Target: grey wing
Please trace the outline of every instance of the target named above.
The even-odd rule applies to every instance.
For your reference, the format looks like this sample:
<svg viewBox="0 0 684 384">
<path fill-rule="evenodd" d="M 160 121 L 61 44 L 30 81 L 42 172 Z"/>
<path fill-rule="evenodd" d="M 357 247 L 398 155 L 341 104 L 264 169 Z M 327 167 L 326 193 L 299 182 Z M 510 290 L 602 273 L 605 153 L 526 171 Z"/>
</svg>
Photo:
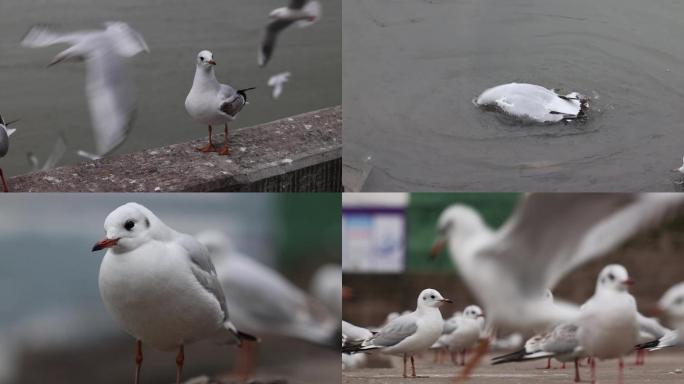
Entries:
<svg viewBox="0 0 684 384">
<path fill-rule="evenodd" d="M 274 50 L 278 35 L 283 30 L 295 22 L 292 20 L 275 19 L 266 26 L 263 39 L 260 48 L 258 60 L 259 66 L 265 66 L 270 59 Z"/>
<path fill-rule="evenodd" d="M 569 353 L 575 350 L 579 346 L 579 342 L 577 334 L 578 330 L 577 326 L 573 324 L 562 324 L 553 329 L 549 337 L 544 340 L 542 346 L 542 350 L 556 354 Z"/>
<path fill-rule="evenodd" d="M 417 332 L 417 324 L 411 313 L 410 315 L 401 316 L 395 319 L 380 329 L 378 333 L 371 339 L 372 345 L 380 347 L 389 347 L 397 344 Z"/>
<path fill-rule="evenodd" d="M 653 336 L 654 340 L 660 338 L 666 335 L 671 330 L 661 325 L 657 319 L 653 318 L 648 318 L 642 315 L 641 313 L 637 313 L 637 320 L 639 325 L 640 331 L 645 332 Z"/>
<path fill-rule="evenodd" d="M 666 221 L 683 213 L 684 197 L 673 194 L 532 194 L 523 199 L 510 219 L 496 234 L 497 238 L 478 256 L 494 258 L 516 278 L 524 292 L 532 292 L 536 294 L 554 286 L 566 273 L 587 261 L 604 255 L 623 243 L 638 232 L 661 225 Z"/>
<path fill-rule="evenodd" d="M 234 117 L 241 111 L 244 106 L 246 102 L 245 98 L 229 85 L 221 84 L 219 92 L 219 96 L 223 101 L 219 108 L 222 112 L 232 117 Z"/>
<path fill-rule="evenodd" d="M 288 8 L 292 9 L 296 9 L 298 10 L 303 8 L 304 6 L 308 1 L 309 0 L 290 0 L 289 3 Z"/>
<path fill-rule="evenodd" d="M 224 294 L 219 282 L 215 268 L 211 260 L 210 255 L 206 247 L 190 235 L 184 234 L 178 234 L 176 241 L 187 251 L 191 265 L 191 270 L 196 279 L 200 284 L 204 288 L 215 297 L 219 303 L 224 314 L 224 320 L 228 320 L 228 313 Z"/>
<path fill-rule="evenodd" d="M 126 57 L 132 57 L 143 51 L 149 52 L 149 48 L 147 44 L 140 33 L 139 33 L 124 22 L 107 22 L 105 25 L 107 29 L 106 30 L 110 37 L 110 41 L 119 55 Z"/>
</svg>

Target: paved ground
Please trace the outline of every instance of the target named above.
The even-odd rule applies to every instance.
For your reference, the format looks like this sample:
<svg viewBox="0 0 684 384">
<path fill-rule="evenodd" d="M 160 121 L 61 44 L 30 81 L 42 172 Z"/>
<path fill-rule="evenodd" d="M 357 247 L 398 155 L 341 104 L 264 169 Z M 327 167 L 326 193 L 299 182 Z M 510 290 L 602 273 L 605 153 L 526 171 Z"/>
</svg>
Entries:
<svg viewBox="0 0 684 384">
<path fill-rule="evenodd" d="M 450 364 L 434 364 L 432 356 L 427 355 L 416 361 L 417 375 L 429 376 L 425 378 L 405 379 L 401 377 L 401 365 L 396 368 L 371 368 L 343 370 L 342 384 L 379 384 L 405 382 L 418 382 L 422 384 L 454 383 L 454 378 L 460 369 Z M 569 363 L 566 370 L 558 369 L 545 370 L 534 368 L 545 366 L 545 361 L 532 362 L 516 364 L 507 364 L 495 366 L 485 364 L 478 368 L 469 383 L 509 384 L 514 383 L 572 383 L 574 376 L 573 368 Z M 684 352 L 661 352 L 649 353 L 646 359 L 646 365 L 638 367 L 633 366 L 633 355 L 626 359 L 625 376 L 625 384 L 632 383 L 684 383 Z M 617 383 L 617 361 L 598 362 L 598 383 Z M 582 367 L 580 373 L 582 380 L 589 381 L 589 367 Z M 555 361 L 553 366 L 560 366 Z"/>
</svg>

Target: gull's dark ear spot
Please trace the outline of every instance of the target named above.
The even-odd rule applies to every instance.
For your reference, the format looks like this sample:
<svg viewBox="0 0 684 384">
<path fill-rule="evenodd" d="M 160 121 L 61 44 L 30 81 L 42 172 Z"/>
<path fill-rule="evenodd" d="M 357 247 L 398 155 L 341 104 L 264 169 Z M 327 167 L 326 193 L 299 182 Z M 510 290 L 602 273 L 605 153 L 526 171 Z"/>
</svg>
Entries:
<svg viewBox="0 0 684 384">
<path fill-rule="evenodd" d="M 150 222 L 148 218 L 145 218 L 145 224 L 148 229 L 150 226 Z"/>
</svg>

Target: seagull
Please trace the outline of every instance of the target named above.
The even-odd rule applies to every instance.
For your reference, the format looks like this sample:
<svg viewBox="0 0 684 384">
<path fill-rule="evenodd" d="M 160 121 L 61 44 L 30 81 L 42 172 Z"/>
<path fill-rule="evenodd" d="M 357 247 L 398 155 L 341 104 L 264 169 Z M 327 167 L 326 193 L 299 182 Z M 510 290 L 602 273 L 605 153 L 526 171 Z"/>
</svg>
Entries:
<svg viewBox="0 0 684 384">
<path fill-rule="evenodd" d="M 373 334 L 369 329 L 363 328 L 342 320 L 342 346 L 351 341 L 360 341 L 372 337 Z M 341 356 L 343 369 L 358 368 L 364 365 L 367 359 L 366 354 L 362 353 L 351 354 L 349 353 L 342 353 Z"/>
<path fill-rule="evenodd" d="M 476 305 L 471 305 L 464 308 L 462 315 L 455 320 L 455 329 L 446 337 L 444 341 L 451 353 L 452 361 L 458 366 L 457 354 L 461 354 L 461 365 L 465 365 L 465 361 L 466 351 L 476 345 L 480 338 L 484 325 L 484 316 L 480 307 Z"/>
<path fill-rule="evenodd" d="M 255 87 L 236 90 L 229 85 L 219 83 L 216 78 L 213 67 L 217 64 L 214 60 L 212 52 L 204 50 L 197 54 L 196 70 L 192 86 L 185 100 L 185 107 L 190 116 L 201 123 L 208 125 L 209 137 L 208 145 L 197 150 L 203 152 L 216 152 L 220 155 L 229 155 L 228 138 L 228 122 L 232 122 L 247 103 L 247 92 Z M 215 148 L 212 141 L 212 125 L 224 123 L 224 145 L 219 149 Z"/>
<path fill-rule="evenodd" d="M 674 194 L 554 194 L 526 194 L 506 223 L 496 231 L 489 228 L 475 210 L 465 205 L 451 205 L 441 215 L 437 224 L 437 237 L 431 251 L 433 257 L 440 254 L 448 243 L 451 257 L 465 283 L 483 306 L 487 317 L 485 330 L 491 337 L 497 330 L 502 333 L 519 332 L 527 335 L 542 332 L 562 323 L 571 322 L 580 316 L 576 306 L 557 300 L 550 302 L 545 298 L 545 291 L 554 287 L 563 276 L 583 263 L 603 256 L 644 230 L 657 227 L 681 213 L 684 197 Z M 462 373 L 460 378 L 467 378 L 486 352 L 489 341 L 487 337 L 480 345 Z"/>
<path fill-rule="evenodd" d="M 106 22 L 104 30 L 77 31 L 70 33 L 59 33 L 41 25 L 32 27 L 22 41 L 22 46 L 34 48 L 50 46 L 56 44 L 69 44 L 68 48 L 58 54 L 48 66 L 51 66 L 64 61 L 77 61 L 84 60 L 86 64 L 86 95 L 89 105 L 97 155 L 102 157 L 112 152 L 126 139 L 132 127 L 136 109 L 135 87 L 127 72 L 127 60 L 141 52 L 149 52 L 149 48 L 141 35 L 124 22 Z"/>
<path fill-rule="evenodd" d="M 14 122 L 5 123 L 1 115 L 0 117 L 0 158 L 4 157 L 8 153 L 9 149 L 9 137 L 17 130 L 8 128 L 8 126 Z M 0 179 L 3 185 L 3 189 L 4 193 L 9 192 L 9 189 L 3 173 L 2 168 L 0 168 Z"/>
<path fill-rule="evenodd" d="M 548 359 L 553 358 L 563 363 L 573 361 L 575 365 L 575 382 L 581 382 L 579 371 L 579 360 L 587 356 L 579 344 L 578 334 L 578 325 L 570 323 L 564 323 L 557 326 L 551 331 L 543 334 L 539 334 L 527 340 L 523 349 L 504 355 L 493 358 L 493 365 L 506 363 L 542 359 Z"/>
<path fill-rule="evenodd" d="M 684 174 L 684 158 L 683 160 L 683 165 L 681 167 L 672 169 L 672 172 L 678 172 Z"/>
<path fill-rule="evenodd" d="M 290 0 L 288 6 L 275 9 L 271 12 L 269 16 L 272 20 L 266 27 L 258 56 L 258 65 L 263 68 L 268 62 L 272 55 L 278 35 L 285 29 L 294 24 L 301 28 L 307 27 L 315 23 L 320 20 L 322 7 L 318 1 L 310 0 Z"/>
<path fill-rule="evenodd" d="M 335 316 L 341 321 L 342 315 L 342 270 L 340 264 L 329 263 L 331 264 L 325 264 L 318 268 L 311 279 L 309 286 L 309 290 L 312 296 L 318 300 L 322 304 Z"/>
<path fill-rule="evenodd" d="M 634 283 L 627 271 L 622 265 L 612 264 L 603 268 L 599 275 L 594 295 L 580 307 L 580 314 L 577 320 L 579 345 L 586 354 L 592 358 L 590 363 L 592 383 L 595 381 L 595 373 L 596 359 L 619 359 L 619 383 L 623 383 L 623 371 L 624 367 L 623 356 L 631 353 L 637 343 L 639 334 L 639 324 L 637 318 L 636 302 L 633 296 L 629 293 L 628 288 Z"/>
<path fill-rule="evenodd" d="M 197 234 L 197 240 L 206 247 L 215 263 L 218 281 L 227 299 L 231 321 L 240 329 L 253 334 L 275 334 L 303 340 L 322 346 L 338 347 L 340 340 L 340 325 L 338 317 L 313 298 L 290 282 L 276 271 L 237 251 L 231 240 L 225 233 L 212 230 Z M 251 373 L 255 359 L 251 343 L 247 343 L 238 365 L 238 373 L 246 378 Z M 244 297 L 252 298 L 245 302 Z M 232 303 L 239 303 L 234 308 Z"/>
<path fill-rule="evenodd" d="M 451 303 L 451 300 L 443 298 L 439 292 L 433 289 L 424 289 L 418 297 L 416 310 L 408 314 L 397 317 L 384 326 L 374 335 L 363 340 L 351 341 L 343 346 L 342 353 L 353 353 L 374 350 L 393 355 L 403 355 L 403 377 L 408 377 L 406 368 L 407 356 L 411 361 L 412 373 L 411 377 L 416 377 L 414 361 L 414 354 L 428 350 L 441 335 L 444 322 L 439 307 L 445 303 Z"/>
<path fill-rule="evenodd" d="M 268 81 L 268 86 L 273 87 L 272 95 L 273 99 L 278 99 L 281 94 L 282 94 L 284 83 L 288 81 L 291 74 L 290 72 L 284 72 L 271 76 Z"/>
<path fill-rule="evenodd" d="M 637 313 L 637 320 L 639 328 L 639 332 L 638 343 L 645 343 L 662 338 L 673 331 L 664 326 L 655 318 L 649 318 L 638 312 Z M 636 356 L 635 365 L 645 365 L 645 357 L 646 351 L 643 349 L 637 349 Z"/>
<path fill-rule="evenodd" d="M 32 171 L 45 171 L 54 168 L 66 152 L 66 142 L 63 135 L 59 134 L 53 146 L 52 151 L 41 167 L 39 160 L 37 156 L 31 152 L 27 152 L 27 158 L 32 168 Z"/>
<path fill-rule="evenodd" d="M 588 98 L 576 92 L 565 95 L 561 95 L 554 91 L 538 85 L 530 84 L 509 83 L 497 86 L 486 90 L 473 101 L 476 105 L 487 110 L 492 110 L 521 120 L 537 123 L 553 123 L 580 119 L 584 117 L 589 106 Z"/>
<path fill-rule="evenodd" d="M 676 284 L 668 289 L 663 295 L 656 306 L 656 311 L 666 315 L 670 321 L 670 324 L 676 328 L 667 332 L 656 340 L 654 340 L 641 344 L 636 348 L 640 351 L 646 349 L 653 351 L 668 347 L 679 346 L 684 346 L 684 339 L 679 335 L 684 334 L 684 282 Z"/>
<path fill-rule="evenodd" d="M 178 349 L 176 383 L 179 384 L 184 360 L 184 345 L 198 340 L 211 338 L 224 343 L 241 345 L 243 341 L 257 341 L 255 337 L 238 330 L 229 319 L 226 301 L 207 249 L 192 236 L 178 232 L 169 227 L 147 208 L 137 203 L 128 203 L 117 208 L 107 216 L 104 223 L 105 238 L 94 245 L 91 251 L 107 250 L 100 267 L 99 286 L 102 299 L 110 315 L 130 334 L 136 338 L 136 360 L 135 383 L 138 384 L 143 355 L 142 342 L 161 350 Z M 241 298 L 241 303 L 255 301 L 247 294 Z"/>
</svg>

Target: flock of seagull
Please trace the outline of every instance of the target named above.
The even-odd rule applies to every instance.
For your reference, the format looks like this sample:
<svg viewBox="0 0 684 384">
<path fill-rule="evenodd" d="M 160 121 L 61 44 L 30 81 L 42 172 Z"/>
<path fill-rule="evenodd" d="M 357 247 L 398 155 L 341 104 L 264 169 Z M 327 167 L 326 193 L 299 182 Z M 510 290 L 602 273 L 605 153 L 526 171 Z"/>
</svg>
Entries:
<svg viewBox="0 0 684 384">
<path fill-rule="evenodd" d="M 68 48 L 57 54 L 47 67 L 66 61 L 84 61 L 86 65 L 86 90 L 95 142 L 95 153 L 78 149 L 78 154 L 89 159 L 96 159 L 108 155 L 126 139 L 132 127 L 136 111 L 136 91 L 132 80 L 127 73 L 129 69 L 128 59 L 150 50 L 142 35 L 124 22 L 105 22 L 104 29 L 58 33 L 43 25 L 33 26 L 21 41 L 23 47 L 38 48 L 59 44 L 67 44 Z M 209 128 L 209 145 L 197 149 L 203 152 L 216 152 L 220 155 L 229 155 L 228 138 L 228 123 L 233 121 L 247 103 L 247 91 L 254 88 L 237 89 L 217 81 L 213 68 L 216 64 L 210 51 L 204 50 L 198 53 L 196 71 L 192 87 L 185 101 L 186 110 L 191 117 Z M 269 16 L 271 20 L 266 26 L 258 52 L 257 64 L 263 68 L 272 57 L 278 37 L 289 26 L 307 27 L 317 22 L 321 16 L 321 4 L 314 0 L 290 0 L 288 5 L 272 11 Z M 34 169 L 44 169 L 49 166 L 54 166 L 64 150 L 64 144 L 57 143 L 49 160 L 40 167 L 35 156 L 28 155 Z M 290 74 L 286 72 L 272 76 L 268 84 L 274 88 L 273 97 L 278 98 Z M 3 122 L 0 126 L 0 159 L 8 152 L 10 131 Z M 211 139 L 212 125 L 224 124 L 224 142 L 220 148 L 215 147 Z M 4 192 L 9 189 L 0 169 Z"/>
<path fill-rule="evenodd" d="M 528 339 L 523 348 L 494 358 L 492 363 L 499 364 L 543 358 L 575 363 L 575 381 L 579 381 L 579 362 L 588 358 L 593 382 L 597 360 L 617 359 L 621 383 L 624 356 L 645 349 L 654 350 L 681 344 L 684 330 L 684 283 L 675 286 L 665 293 L 658 306 L 668 317 L 674 329 L 665 328 L 655 319 L 641 315 L 629 290 L 633 282 L 625 267 L 615 264 L 607 265 L 598 276 L 594 295 L 581 306 L 554 298 L 550 291 L 566 275 L 580 265 L 606 255 L 639 233 L 665 225 L 684 214 L 684 197 L 676 194 L 530 194 L 522 198 L 513 214 L 499 230 L 491 230 L 473 208 L 458 204 L 449 207 L 440 215 L 437 225 L 437 237 L 431 253 L 435 257 L 446 247 L 462 279 L 484 311 L 470 307 L 470 316 L 464 312 L 444 321 L 438 307 L 447 302 L 438 291 L 428 289 L 420 293 L 415 311 L 392 320 L 375 332 L 365 333 L 358 332 L 343 334 L 343 353 L 358 353 L 372 350 L 409 357 L 433 348 L 444 349 L 454 354 L 470 348 L 474 353 L 459 374 L 460 379 L 468 378 L 497 338 L 518 334 Z M 464 318 L 470 318 L 475 340 L 457 336 Z M 644 362 L 643 352 L 637 352 L 637 364 Z M 477 322 L 481 313 L 487 316 Z"/>
<path fill-rule="evenodd" d="M 243 377 L 249 377 L 254 367 L 254 350 L 250 346 L 259 341 L 258 335 L 275 334 L 304 340 L 322 346 L 336 347 L 339 342 L 341 271 L 339 266 L 329 265 L 319 271 L 324 278 L 314 278 L 311 295 L 299 289 L 275 271 L 239 253 L 225 234 L 212 231 L 193 236 L 176 231 L 167 225 L 146 207 L 136 203 L 127 203 L 113 210 L 104 221 L 105 237 L 92 247 L 93 252 L 106 250 L 99 272 L 99 289 L 106 309 L 121 327 L 136 339 L 135 374 L 134 383 L 139 383 L 143 357 L 142 345 L 148 345 L 160 350 L 176 350 L 176 384 L 180 383 L 185 359 L 184 345 L 206 339 L 219 343 L 243 346 L 242 361 L 236 373 Z"/>
</svg>

